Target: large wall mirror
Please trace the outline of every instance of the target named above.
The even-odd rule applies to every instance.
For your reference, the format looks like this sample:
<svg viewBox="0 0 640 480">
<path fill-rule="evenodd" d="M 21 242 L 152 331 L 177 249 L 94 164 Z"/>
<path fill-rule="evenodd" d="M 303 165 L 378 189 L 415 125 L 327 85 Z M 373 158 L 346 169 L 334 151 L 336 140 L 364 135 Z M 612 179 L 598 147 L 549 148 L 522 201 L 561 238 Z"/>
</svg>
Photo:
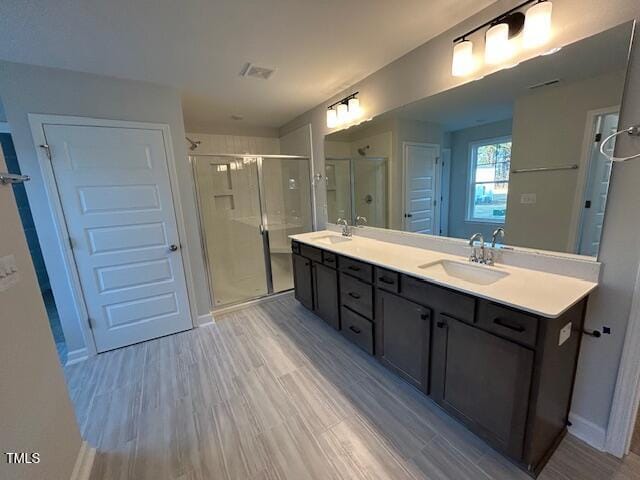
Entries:
<svg viewBox="0 0 640 480">
<path fill-rule="evenodd" d="M 597 257 L 607 199 L 611 162 L 599 152 L 601 140 L 617 129 L 621 100 L 625 81 L 633 23 L 627 23 L 568 45 L 552 54 L 537 57 L 510 68 L 385 113 L 359 125 L 330 134 L 325 139 L 325 163 L 328 221 L 334 224 L 339 217 L 355 224 L 356 215 L 366 217 L 369 226 L 467 239 L 478 231 L 488 240 L 499 226 L 505 228 L 504 244 Z"/>
</svg>

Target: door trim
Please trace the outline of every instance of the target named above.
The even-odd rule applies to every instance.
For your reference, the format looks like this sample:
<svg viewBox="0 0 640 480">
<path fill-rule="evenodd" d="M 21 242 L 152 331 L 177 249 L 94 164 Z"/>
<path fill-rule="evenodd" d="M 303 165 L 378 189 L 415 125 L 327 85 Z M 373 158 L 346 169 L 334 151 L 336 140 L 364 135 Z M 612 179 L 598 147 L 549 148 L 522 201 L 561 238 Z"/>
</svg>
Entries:
<svg viewBox="0 0 640 480">
<path fill-rule="evenodd" d="M 434 237 L 440 229 L 440 208 L 441 172 L 442 167 L 441 156 L 441 146 L 438 144 L 422 142 L 402 142 L 402 213 L 402 230 L 407 232 L 407 218 L 404 216 L 407 211 L 407 176 L 408 147 L 414 146 L 435 148 L 437 152 L 437 159 L 434 174 L 435 178 L 434 193 L 434 198 L 436 199 L 438 208 L 434 208 Z"/>
<path fill-rule="evenodd" d="M 187 243 L 186 228 L 179 190 L 176 163 L 169 125 L 152 123 L 101 119 L 85 117 L 28 113 L 28 119 L 46 193 L 48 199 L 58 247 L 65 266 L 65 272 L 71 291 L 78 323 L 86 346 L 87 356 L 95 356 L 97 352 L 96 344 L 89 322 L 87 309 L 74 256 L 68 241 L 69 235 L 52 165 L 44 149 L 38 147 L 46 143 L 44 125 L 111 127 L 133 129 L 157 130 L 162 133 L 167 162 L 169 180 L 180 245 L 180 257 L 183 265 L 191 323 L 193 327 L 197 327 L 197 317 L 195 294 L 195 288 Z"/>
<path fill-rule="evenodd" d="M 587 187 L 588 176 L 592 160 L 591 156 L 594 142 L 594 122 L 597 116 L 615 113 L 620 113 L 620 104 L 607 107 L 588 111 L 586 116 L 584 133 L 581 153 L 579 159 L 579 168 L 577 174 L 577 182 L 576 192 L 574 198 L 574 206 L 572 216 L 570 223 L 569 238 L 567 248 L 573 252 L 579 252 L 581 237 L 581 227 L 584 211 L 583 204 L 584 204 Z"/>
<path fill-rule="evenodd" d="M 639 409 L 640 395 L 640 348 L 637 347 L 640 343 L 640 270 L 638 270 L 635 282 L 630 313 L 613 397 L 610 415 L 608 421 L 604 446 L 604 450 L 620 458 L 629 453 L 630 445 Z"/>
</svg>

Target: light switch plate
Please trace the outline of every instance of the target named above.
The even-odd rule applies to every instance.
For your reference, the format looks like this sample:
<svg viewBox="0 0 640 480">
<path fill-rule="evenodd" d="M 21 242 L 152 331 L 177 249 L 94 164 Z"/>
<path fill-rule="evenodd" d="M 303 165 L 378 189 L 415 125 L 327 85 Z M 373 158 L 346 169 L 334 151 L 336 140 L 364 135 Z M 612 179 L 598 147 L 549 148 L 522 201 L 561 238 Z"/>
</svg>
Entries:
<svg viewBox="0 0 640 480">
<path fill-rule="evenodd" d="M 521 194 L 520 204 L 536 204 L 537 198 L 537 197 L 536 193 L 524 193 L 526 194 Z"/>
<path fill-rule="evenodd" d="M 560 346 L 562 345 L 570 338 L 571 334 L 572 323 L 570 322 L 564 326 L 561 330 L 559 334 L 559 340 L 558 345 Z"/>
</svg>

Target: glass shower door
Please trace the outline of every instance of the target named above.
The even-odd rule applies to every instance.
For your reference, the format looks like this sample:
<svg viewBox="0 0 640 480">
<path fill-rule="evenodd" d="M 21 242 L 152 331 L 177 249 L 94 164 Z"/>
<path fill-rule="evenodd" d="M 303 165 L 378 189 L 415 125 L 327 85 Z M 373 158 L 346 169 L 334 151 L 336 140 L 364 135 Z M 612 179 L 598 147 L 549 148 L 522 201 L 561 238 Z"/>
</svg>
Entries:
<svg viewBox="0 0 640 480">
<path fill-rule="evenodd" d="M 203 238 L 206 253 L 214 307 L 236 303 L 268 294 L 264 254 L 263 237 L 261 229 L 262 219 L 259 190 L 257 157 L 199 156 L 192 159 L 195 177 Z"/>
<path fill-rule="evenodd" d="M 312 216 L 310 163 L 308 158 L 288 156 L 199 155 L 190 157 L 194 174 L 203 245 L 204 245 L 213 307 L 235 304 L 293 288 L 293 281 L 289 235 L 311 231 L 313 227 Z"/>
<path fill-rule="evenodd" d="M 271 269 L 272 289 L 274 293 L 281 292 L 293 288 L 293 280 L 291 250 L 288 235 L 310 232 L 313 228 L 311 205 L 311 179 L 309 159 L 278 157 L 262 157 L 261 166 L 263 210 L 263 223 L 268 236 L 268 255 L 267 268 Z"/>
</svg>

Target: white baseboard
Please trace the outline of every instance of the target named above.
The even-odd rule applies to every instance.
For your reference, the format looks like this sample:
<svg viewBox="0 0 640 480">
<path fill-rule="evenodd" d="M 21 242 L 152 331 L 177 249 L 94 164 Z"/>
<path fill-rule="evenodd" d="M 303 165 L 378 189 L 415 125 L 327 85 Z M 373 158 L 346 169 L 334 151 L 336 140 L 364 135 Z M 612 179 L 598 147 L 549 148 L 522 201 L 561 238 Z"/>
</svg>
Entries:
<svg viewBox="0 0 640 480">
<path fill-rule="evenodd" d="M 606 430 L 590 421 L 580 416 L 570 412 L 569 419 L 572 425 L 568 427 L 569 432 L 576 437 L 593 447 L 601 451 L 604 451 L 606 436 Z"/>
<path fill-rule="evenodd" d="M 96 453 L 96 449 L 92 447 L 85 441 L 83 441 L 75 463 L 73 471 L 70 480 L 89 480 L 91 473 Z"/>
<path fill-rule="evenodd" d="M 213 316 L 211 313 L 207 313 L 209 314 L 200 315 L 197 317 L 197 321 L 198 327 L 201 327 L 209 325 L 215 323 Z"/>
<path fill-rule="evenodd" d="M 74 350 L 67 353 L 67 359 L 66 366 L 68 366 L 84 361 L 88 358 L 88 353 L 87 349 L 83 347 L 84 348 Z"/>
</svg>

